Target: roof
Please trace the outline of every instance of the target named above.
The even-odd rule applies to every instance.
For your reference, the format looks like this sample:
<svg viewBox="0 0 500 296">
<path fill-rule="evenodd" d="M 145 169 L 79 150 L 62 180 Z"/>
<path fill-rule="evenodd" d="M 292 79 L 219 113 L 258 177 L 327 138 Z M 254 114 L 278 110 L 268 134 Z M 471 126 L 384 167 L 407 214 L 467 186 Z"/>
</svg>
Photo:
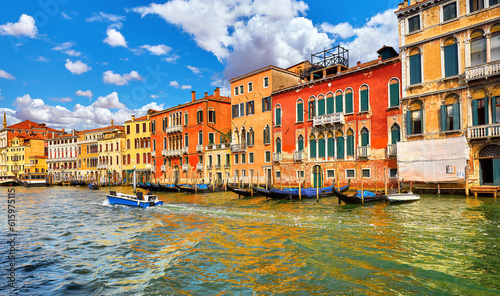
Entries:
<svg viewBox="0 0 500 296">
<path fill-rule="evenodd" d="M 114 125 L 110 126 L 95 129 L 85 130 L 79 132 L 74 135 L 80 135 L 88 133 L 92 133 L 96 132 L 103 131 L 111 129 L 119 129 L 123 130 L 124 128 L 123 126 Z"/>
<path fill-rule="evenodd" d="M 150 117 L 174 111 L 188 106 L 197 104 L 202 103 L 206 101 L 218 102 L 219 103 L 231 104 L 231 98 L 226 96 L 219 96 L 219 99 L 216 98 L 214 94 L 209 96 L 203 97 L 194 101 L 187 102 L 183 104 L 159 111 L 154 112 L 156 113 L 150 114 Z"/>
<path fill-rule="evenodd" d="M 299 76 L 299 74 L 273 65 L 269 65 L 269 66 L 264 67 L 248 73 L 238 76 L 229 80 L 230 83 L 258 74 L 269 70 L 274 70 L 278 71 L 295 76 Z"/>
<path fill-rule="evenodd" d="M 63 133 L 61 132 L 63 131 L 58 130 L 48 127 L 44 124 L 39 124 L 35 122 L 28 120 L 24 120 L 26 121 L 19 122 L 19 123 L 8 126 L 8 128 L 15 129 L 23 129 L 25 130 L 30 129 L 34 129 L 34 128 L 38 129 L 42 129 L 50 131 L 59 132 Z"/>
</svg>

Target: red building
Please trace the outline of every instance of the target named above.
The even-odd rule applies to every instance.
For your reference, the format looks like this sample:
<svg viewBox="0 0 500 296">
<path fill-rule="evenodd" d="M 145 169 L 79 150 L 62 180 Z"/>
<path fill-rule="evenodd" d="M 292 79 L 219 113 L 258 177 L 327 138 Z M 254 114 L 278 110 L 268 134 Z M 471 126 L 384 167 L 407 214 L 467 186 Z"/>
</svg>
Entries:
<svg viewBox="0 0 500 296">
<path fill-rule="evenodd" d="M 327 186 L 338 181 L 342 187 L 351 178 L 351 188 L 360 187 L 362 180 L 364 188 L 383 190 L 386 179 L 391 188 L 397 184 L 396 142 L 400 140 L 402 121 L 399 99 L 401 92 L 400 84 L 401 72 L 400 58 L 392 47 L 384 47 L 378 51 L 379 59 L 348 68 L 348 52 L 340 46 L 322 53 L 319 61 L 311 60 L 312 67 L 301 71 L 302 80 L 300 84 L 273 92 L 273 128 L 274 140 L 273 167 L 275 185 L 298 186 L 299 182 L 306 187 L 321 185 Z M 318 53 L 311 58 L 318 57 Z"/>
<path fill-rule="evenodd" d="M 193 90 L 191 102 L 153 113 L 150 115 L 153 163 L 155 170 L 155 178 L 162 183 L 169 183 L 182 182 L 180 183 L 208 182 L 209 175 L 204 166 L 207 145 L 215 145 L 223 143 L 230 143 L 231 139 L 230 131 L 231 125 L 231 102 L 229 97 L 220 96 L 220 89 L 216 88 L 214 94 L 209 96 L 207 92 L 202 98 L 196 99 L 196 95 Z"/>
</svg>

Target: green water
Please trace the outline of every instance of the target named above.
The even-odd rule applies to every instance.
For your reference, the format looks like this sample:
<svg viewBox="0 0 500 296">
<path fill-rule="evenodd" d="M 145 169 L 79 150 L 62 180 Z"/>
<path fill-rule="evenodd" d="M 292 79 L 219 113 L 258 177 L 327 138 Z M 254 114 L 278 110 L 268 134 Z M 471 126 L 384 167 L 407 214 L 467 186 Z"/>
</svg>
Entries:
<svg viewBox="0 0 500 296">
<path fill-rule="evenodd" d="M 500 202 L 490 198 L 469 199 L 459 196 L 441 196 L 423 195 L 419 202 L 397 205 L 378 203 L 361 206 L 339 205 L 337 199 L 327 198 L 317 201 L 293 202 L 266 201 L 263 197 L 240 199 L 231 192 L 191 195 L 180 193 L 159 195 L 165 202 L 164 206 L 145 210 L 120 206 L 109 206 L 105 199 L 106 189 L 92 191 L 85 188 L 53 187 L 49 188 L 16 188 L 18 214 L 19 255 L 15 290 L 1 285 L 0 294 L 13 293 L 35 295 L 498 295 L 500 291 Z M 6 267 L 6 246 L 1 250 L 2 270 Z M 6 209 L 6 188 L 1 197 L 2 208 Z M 6 223 L 2 221 L 2 239 L 5 241 Z M 131 187 L 114 189 L 123 192 L 131 192 Z"/>
</svg>

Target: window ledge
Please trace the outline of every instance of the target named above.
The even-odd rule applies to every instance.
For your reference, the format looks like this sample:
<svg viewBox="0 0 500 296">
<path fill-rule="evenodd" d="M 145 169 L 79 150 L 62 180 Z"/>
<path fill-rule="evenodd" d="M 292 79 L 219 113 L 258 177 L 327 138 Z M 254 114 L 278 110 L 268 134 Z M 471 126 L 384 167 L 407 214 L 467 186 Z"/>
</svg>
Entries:
<svg viewBox="0 0 500 296">
<path fill-rule="evenodd" d="M 303 121 L 298 121 L 294 124 L 302 124 L 305 122 Z"/>
<path fill-rule="evenodd" d="M 411 88 L 409 89 L 414 88 L 421 87 L 425 84 L 422 82 L 421 82 L 417 84 L 408 85 L 407 88 Z"/>
<path fill-rule="evenodd" d="M 369 109 L 368 111 L 361 111 L 356 114 L 360 115 L 369 114 L 370 113 Z"/>
<path fill-rule="evenodd" d="M 406 37 L 411 36 L 411 35 L 419 33 L 423 31 L 422 27 L 421 29 L 416 30 L 408 33 L 404 36 Z"/>
<path fill-rule="evenodd" d="M 422 133 L 419 134 L 414 134 L 408 135 L 406 136 L 411 138 L 412 137 L 421 137 L 425 135 Z"/>
<path fill-rule="evenodd" d="M 442 77 L 440 80 L 440 82 L 443 82 L 455 79 L 459 79 L 461 75 L 459 74 L 455 75 L 446 77 Z"/>
<path fill-rule="evenodd" d="M 459 18 L 457 15 L 455 18 L 449 19 L 445 21 L 443 21 L 439 24 L 441 25 L 444 25 L 455 21 L 460 19 Z"/>
<path fill-rule="evenodd" d="M 457 130 L 451 130 L 441 131 L 441 133 L 446 134 L 454 134 L 462 132 L 463 131 L 459 129 Z"/>
<path fill-rule="evenodd" d="M 400 109 L 400 106 L 391 106 L 387 108 L 386 111 L 395 110 Z"/>
</svg>

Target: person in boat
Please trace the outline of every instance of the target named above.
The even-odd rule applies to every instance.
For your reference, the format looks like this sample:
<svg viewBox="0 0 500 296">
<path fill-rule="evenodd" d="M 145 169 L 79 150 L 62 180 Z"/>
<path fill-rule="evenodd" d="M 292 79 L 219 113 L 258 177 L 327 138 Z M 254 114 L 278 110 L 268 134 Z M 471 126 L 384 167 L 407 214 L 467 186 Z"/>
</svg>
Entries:
<svg viewBox="0 0 500 296">
<path fill-rule="evenodd" d="M 147 196 L 152 195 L 151 191 L 149 189 L 148 192 L 146 194 Z"/>
<path fill-rule="evenodd" d="M 142 191 L 137 191 L 136 196 L 138 200 L 144 200 L 143 193 Z"/>
</svg>

